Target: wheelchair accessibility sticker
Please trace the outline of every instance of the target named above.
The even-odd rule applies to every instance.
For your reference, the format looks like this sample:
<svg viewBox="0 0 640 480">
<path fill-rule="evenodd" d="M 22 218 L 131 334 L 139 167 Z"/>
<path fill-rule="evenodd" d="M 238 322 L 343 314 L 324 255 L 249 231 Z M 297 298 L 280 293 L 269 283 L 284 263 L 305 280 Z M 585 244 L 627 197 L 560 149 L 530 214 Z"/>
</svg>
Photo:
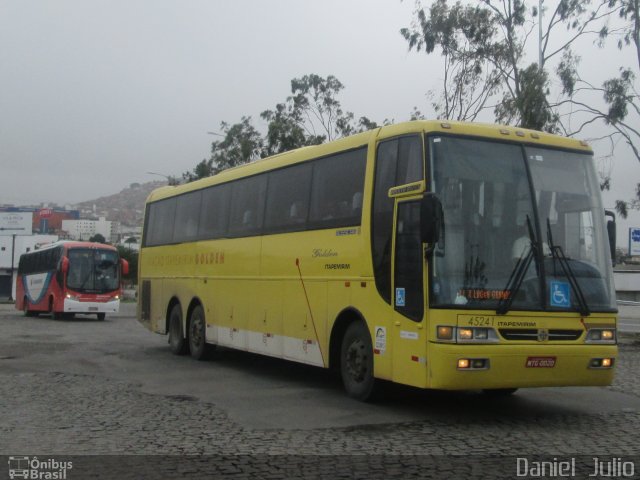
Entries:
<svg viewBox="0 0 640 480">
<path fill-rule="evenodd" d="M 400 288 L 396 288 L 395 302 L 395 306 L 402 307 L 406 306 L 405 288 L 398 287 Z"/>
<path fill-rule="evenodd" d="M 568 308 L 571 306 L 570 295 L 570 287 L 567 282 L 552 281 L 550 284 L 550 305 L 553 307 Z"/>
</svg>

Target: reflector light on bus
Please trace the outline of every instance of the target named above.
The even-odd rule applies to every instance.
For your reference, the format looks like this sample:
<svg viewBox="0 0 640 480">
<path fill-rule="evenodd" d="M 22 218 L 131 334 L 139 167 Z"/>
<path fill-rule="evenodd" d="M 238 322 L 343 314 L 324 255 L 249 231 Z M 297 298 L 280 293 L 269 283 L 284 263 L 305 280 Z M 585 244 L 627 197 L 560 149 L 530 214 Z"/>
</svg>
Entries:
<svg viewBox="0 0 640 480">
<path fill-rule="evenodd" d="M 595 358 L 590 360 L 589 368 L 596 369 L 608 369 L 612 368 L 615 362 L 615 358 Z"/>
<path fill-rule="evenodd" d="M 457 368 L 460 370 L 485 370 L 489 369 L 489 360 L 484 358 L 480 358 L 468 359 L 462 358 L 464 359 L 458 359 L 457 364 Z"/>
</svg>

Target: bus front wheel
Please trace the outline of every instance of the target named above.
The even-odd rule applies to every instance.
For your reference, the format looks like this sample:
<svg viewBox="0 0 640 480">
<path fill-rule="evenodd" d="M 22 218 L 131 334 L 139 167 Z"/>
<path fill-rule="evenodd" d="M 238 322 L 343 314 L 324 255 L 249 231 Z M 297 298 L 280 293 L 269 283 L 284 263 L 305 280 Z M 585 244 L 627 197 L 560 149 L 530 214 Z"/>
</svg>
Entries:
<svg viewBox="0 0 640 480">
<path fill-rule="evenodd" d="M 348 326 L 342 341 L 341 350 L 340 365 L 341 375 L 346 392 L 351 397 L 363 401 L 370 400 L 374 391 L 375 383 L 375 379 L 373 375 L 373 352 L 370 335 L 365 324 L 361 322 L 354 322 Z"/>
<path fill-rule="evenodd" d="M 104 313 L 97 313 L 97 319 L 101 321 L 105 320 L 106 316 L 106 314 Z"/>
<path fill-rule="evenodd" d="M 192 357 L 197 360 L 203 360 L 207 359 L 208 347 L 206 343 L 206 324 L 204 312 L 202 306 L 198 305 L 194 309 L 191 315 L 189 325 L 189 349 Z"/>
<path fill-rule="evenodd" d="M 183 355 L 187 353 L 188 345 L 183 333 L 182 311 L 180 305 L 176 303 L 171 310 L 169 317 L 169 343 L 172 353 L 179 355 Z"/>
</svg>

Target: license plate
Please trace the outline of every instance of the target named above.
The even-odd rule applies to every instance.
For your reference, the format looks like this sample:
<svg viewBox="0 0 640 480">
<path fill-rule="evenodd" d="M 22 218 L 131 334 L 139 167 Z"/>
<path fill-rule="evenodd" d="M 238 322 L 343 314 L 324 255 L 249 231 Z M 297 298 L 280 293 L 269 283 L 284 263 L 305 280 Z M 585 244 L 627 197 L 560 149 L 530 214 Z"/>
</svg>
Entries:
<svg viewBox="0 0 640 480">
<path fill-rule="evenodd" d="M 91 311 L 98 311 L 98 307 L 89 307 L 88 310 Z"/>
<path fill-rule="evenodd" d="M 553 368 L 555 365 L 556 357 L 528 357 L 526 361 L 526 368 Z"/>
</svg>

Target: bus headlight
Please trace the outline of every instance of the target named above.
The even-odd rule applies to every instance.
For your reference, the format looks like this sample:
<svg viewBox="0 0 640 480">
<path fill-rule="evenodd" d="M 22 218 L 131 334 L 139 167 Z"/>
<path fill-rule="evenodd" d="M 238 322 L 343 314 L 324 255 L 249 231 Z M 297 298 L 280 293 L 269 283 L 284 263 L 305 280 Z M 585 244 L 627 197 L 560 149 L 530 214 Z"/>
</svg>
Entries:
<svg viewBox="0 0 640 480">
<path fill-rule="evenodd" d="M 616 344 L 616 330 L 611 328 L 604 329 L 602 328 L 594 328 L 588 330 L 586 336 L 585 343 L 608 344 Z"/>
<path fill-rule="evenodd" d="M 453 340 L 453 333 L 455 328 L 450 326 L 438 326 L 437 329 L 437 338 L 440 340 L 445 340 L 449 341 Z"/>
<path fill-rule="evenodd" d="M 499 341 L 496 333 L 493 328 L 479 327 L 466 327 L 457 329 L 457 343 L 493 343 Z"/>
<path fill-rule="evenodd" d="M 473 329 L 469 328 L 459 328 L 458 331 L 458 339 L 466 340 L 470 340 L 473 339 Z"/>
<path fill-rule="evenodd" d="M 436 338 L 438 341 L 452 343 L 495 343 L 499 342 L 498 336 L 493 328 L 479 327 L 456 327 L 439 325 L 436 329 Z"/>
<path fill-rule="evenodd" d="M 72 295 L 68 293 L 66 295 L 66 299 L 72 300 L 73 301 L 77 301 L 79 300 L 77 296 Z"/>
</svg>

